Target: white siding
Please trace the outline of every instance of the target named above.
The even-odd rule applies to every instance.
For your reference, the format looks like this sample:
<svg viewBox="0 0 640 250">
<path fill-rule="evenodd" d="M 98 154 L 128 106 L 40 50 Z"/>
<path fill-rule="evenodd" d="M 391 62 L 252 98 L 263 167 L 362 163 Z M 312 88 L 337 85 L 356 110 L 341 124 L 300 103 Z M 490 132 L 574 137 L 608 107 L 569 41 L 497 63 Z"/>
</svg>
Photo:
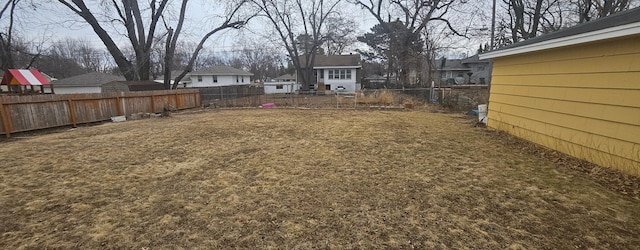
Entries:
<svg viewBox="0 0 640 250">
<path fill-rule="evenodd" d="M 288 93 L 293 93 L 300 88 L 300 84 L 292 82 L 270 82 L 264 84 L 264 90 L 265 94 L 269 94 Z M 277 85 L 282 85 L 282 89 L 277 89 Z"/>
<path fill-rule="evenodd" d="M 74 87 L 61 86 L 56 86 L 54 83 L 54 90 L 55 94 L 67 94 L 88 93 L 101 93 L 101 87 L 97 86 L 88 87 L 72 86 Z M 48 87 L 46 87 L 44 91 L 49 92 L 50 91 Z"/>
<path fill-rule="evenodd" d="M 351 71 L 351 79 L 329 79 L 329 70 L 345 70 L 343 69 L 324 69 L 324 84 L 326 85 L 330 85 L 330 90 L 335 91 L 340 86 L 344 87 L 345 91 L 342 92 L 345 93 L 354 93 L 358 90 L 359 90 L 356 85 L 356 77 L 357 79 L 356 69 L 346 69 Z"/>
<path fill-rule="evenodd" d="M 214 76 L 210 75 L 201 75 L 201 81 L 199 81 L 197 75 L 191 75 L 191 84 L 188 84 L 187 87 L 215 87 L 219 86 L 242 85 L 246 85 L 251 84 L 250 76 L 228 76 L 230 75 L 222 76 L 217 76 L 217 82 L 214 82 Z M 236 82 L 236 77 L 238 79 Z M 244 79 L 244 82 L 241 80 Z"/>
</svg>

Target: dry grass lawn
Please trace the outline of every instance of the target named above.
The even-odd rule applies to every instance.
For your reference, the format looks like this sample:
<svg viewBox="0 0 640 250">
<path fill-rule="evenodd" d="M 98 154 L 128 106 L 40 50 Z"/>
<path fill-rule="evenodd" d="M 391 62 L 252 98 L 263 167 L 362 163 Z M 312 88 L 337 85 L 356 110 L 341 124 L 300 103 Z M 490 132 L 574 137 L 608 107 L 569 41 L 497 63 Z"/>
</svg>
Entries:
<svg viewBox="0 0 640 250">
<path fill-rule="evenodd" d="M 471 126 L 470 122 L 455 115 L 435 114 L 423 111 L 275 110 L 206 111 L 175 115 L 171 117 L 107 124 L 0 142 L 0 249 L 38 249 L 51 248 L 74 249 L 199 249 L 242 248 L 246 249 L 373 248 L 571 249 L 632 249 L 640 246 L 640 201 L 637 197 L 620 194 L 575 171 L 556 167 L 553 162 L 522 150 L 504 145 L 493 132 Z"/>
</svg>

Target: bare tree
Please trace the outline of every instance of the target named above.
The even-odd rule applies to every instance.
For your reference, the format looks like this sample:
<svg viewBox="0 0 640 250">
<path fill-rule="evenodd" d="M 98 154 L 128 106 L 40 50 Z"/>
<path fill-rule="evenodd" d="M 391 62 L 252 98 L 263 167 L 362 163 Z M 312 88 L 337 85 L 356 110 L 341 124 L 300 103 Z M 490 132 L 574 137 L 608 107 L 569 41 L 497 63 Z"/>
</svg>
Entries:
<svg viewBox="0 0 640 250">
<path fill-rule="evenodd" d="M 600 18 L 622 11 L 626 10 L 633 6 L 637 6 L 638 2 L 637 0 L 594 0 L 574 0 L 570 2 L 574 7 L 575 11 L 579 17 L 577 22 L 581 23 Z"/>
<path fill-rule="evenodd" d="M 194 65 L 200 52 L 204 47 L 205 42 L 213 35 L 225 29 L 239 29 L 245 26 L 249 20 L 253 18 L 256 15 L 251 14 L 244 16 L 240 16 L 239 12 L 247 4 L 249 0 L 241 0 L 230 9 L 227 11 L 225 20 L 219 25 L 211 30 L 203 36 L 193 52 L 187 64 L 181 73 L 175 77 L 172 87 L 173 89 L 177 88 L 179 81 L 186 76 L 186 74 L 192 71 Z M 172 27 L 168 27 L 165 62 L 164 83 L 167 87 L 170 83 L 171 62 L 172 63 L 178 41 L 178 38 L 181 32 L 187 6 L 188 0 L 183 0 L 180 11 L 180 15 L 175 31 Z"/>
<path fill-rule="evenodd" d="M 509 44 L 528 39 L 566 27 L 611 15 L 637 5 L 638 0 L 573 0 L 569 1 L 553 0 L 503 0 L 504 7 L 506 15 L 503 15 L 498 22 L 498 44 Z"/>
<path fill-rule="evenodd" d="M 274 78 L 278 76 L 280 66 L 282 66 L 283 58 L 279 52 L 273 48 L 263 47 L 256 43 L 246 46 L 240 53 L 240 60 L 247 70 L 254 73 L 254 78 L 263 82 L 267 80 L 270 77 Z"/>
<path fill-rule="evenodd" d="M 112 0 L 109 5 L 117 14 L 113 21 L 119 22 L 126 30 L 127 36 L 135 53 L 135 63 L 131 62 L 123 53 L 114 41 L 112 35 L 107 32 L 91 10 L 86 5 L 84 0 L 57 0 L 62 4 L 79 16 L 90 25 L 109 51 L 123 76 L 128 80 L 147 80 L 150 78 L 151 62 L 150 58 L 152 46 L 157 25 L 169 0 L 150 0 L 146 6 L 141 9 L 136 0 L 122 0 L 119 2 Z M 143 11 L 149 11 L 148 16 L 143 17 Z"/>
<path fill-rule="evenodd" d="M 320 48 L 323 37 L 322 31 L 328 18 L 337 14 L 336 8 L 341 0 L 252 0 L 254 4 L 258 8 L 260 12 L 272 25 L 286 50 L 295 69 L 299 74 L 303 89 L 307 90 L 312 82 L 313 68 L 316 54 Z M 309 42 L 297 43 L 298 35 L 307 38 Z M 319 89 L 323 90 L 324 86 L 320 84 Z"/>
<path fill-rule="evenodd" d="M 12 49 L 13 47 L 13 32 L 15 12 L 16 7 L 21 0 L 7 0 L 4 4 L 0 13 L 0 20 L 8 19 L 8 23 L 6 28 L 4 32 L 0 32 L 0 58 L 1 62 L 0 69 L 4 70 L 9 69 L 15 67 Z"/>
<path fill-rule="evenodd" d="M 618 12 L 625 10 L 629 8 L 632 0 L 604 0 L 602 1 L 593 1 L 596 8 L 598 14 L 597 17 L 600 18 L 611 15 Z"/>
<path fill-rule="evenodd" d="M 452 0 L 415 0 L 411 1 L 399 0 L 352 0 L 353 3 L 369 12 L 378 22 L 382 32 L 387 34 L 389 47 L 396 47 L 401 48 L 393 58 L 401 58 L 403 59 L 388 63 L 388 74 L 394 71 L 398 72 L 398 76 L 401 84 L 410 83 L 410 75 L 413 70 L 416 76 L 426 75 L 417 71 L 422 70 L 426 59 L 422 53 L 424 46 L 411 46 L 418 42 L 425 42 L 420 40 L 424 31 L 431 22 L 438 22 L 442 23 L 454 34 L 458 36 L 464 37 L 466 32 L 459 32 L 449 20 L 448 15 L 458 1 Z M 416 80 L 418 84 L 426 81 L 422 80 L 419 76 Z M 401 24 L 403 27 L 400 33 L 397 24 Z M 411 39 L 404 41 L 394 41 L 397 39 Z M 392 44 L 400 44 L 400 46 L 392 46 Z M 398 68 L 394 69 L 394 64 Z"/>
<path fill-rule="evenodd" d="M 93 72 L 102 71 L 106 66 L 105 58 L 103 52 L 93 47 L 88 40 L 67 38 L 56 42 L 52 45 L 47 54 L 52 57 L 69 59 L 79 66 L 84 72 Z"/>
<path fill-rule="evenodd" d="M 339 55 L 345 52 L 348 47 L 354 44 L 357 40 L 354 34 L 357 30 L 357 26 L 355 21 L 349 18 L 342 16 L 336 16 L 327 18 L 325 29 L 323 37 L 323 44 L 325 47 L 325 53 L 328 55 Z"/>
<path fill-rule="evenodd" d="M 6 25 L 0 33 L 0 70 L 4 70 L 12 68 L 30 68 L 34 66 L 41 57 L 48 47 L 44 44 L 48 39 L 44 37 L 26 39 L 18 35 L 20 32 L 16 28 L 31 16 L 33 15 L 33 11 L 37 11 L 38 7 L 34 2 L 27 0 L 3 0 L 0 12 L 0 23 Z"/>
<path fill-rule="evenodd" d="M 558 4 L 557 0 L 553 1 L 537 0 L 533 1 L 525 0 L 504 0 L 510 7 L 510 24 L 512 41 L 516 42 L 520 40 L 525 40 L 537 36 L 541 20 L 543 16 L 551 16 L 550 10 L 552 5 Z"/>
</svg>

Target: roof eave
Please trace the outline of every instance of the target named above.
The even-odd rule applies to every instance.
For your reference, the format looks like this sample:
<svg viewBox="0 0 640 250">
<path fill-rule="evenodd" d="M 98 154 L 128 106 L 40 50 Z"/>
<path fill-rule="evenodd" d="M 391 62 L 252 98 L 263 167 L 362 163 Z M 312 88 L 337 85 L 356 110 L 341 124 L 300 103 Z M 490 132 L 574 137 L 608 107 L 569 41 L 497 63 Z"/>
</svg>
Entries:
<svg viewBox="0 0 640 250">
<path fill-rule="evenodd" d="M 351 66 L 314 66 L 313 69 L 333 69 L 331 68 L 340 69 L 358 69 L 362 67 L 363 66 L 358 65 L 355 65 Z"/>
<path fill-rule="evenodd" d="M 197 72 L 194 72 L 190 74 L 193 76 L 201 75 L 206 76 L 236 76 L 234 75 L 243 76 L 252 76 L 255 74 L 251 73 L 209 73 L 205 72 L 201 73 Z"/>
<path fill-rule="evenodd" d="M 104 84 L 59 84 L 53 83 L 51 84 L 55 87 L 100 87 Z"/>
<path fill-rule="evenodd" d="M 623 25 L 589 32 L 588 32 L 575 35 L 548 40 L 512 48 L 493 51 L 478 55 L 481 60 L 501 57 L 525 53 L 538 51 L 574 45 L 608 39 L 640 34 L 640 22 Z"/>
</svg>

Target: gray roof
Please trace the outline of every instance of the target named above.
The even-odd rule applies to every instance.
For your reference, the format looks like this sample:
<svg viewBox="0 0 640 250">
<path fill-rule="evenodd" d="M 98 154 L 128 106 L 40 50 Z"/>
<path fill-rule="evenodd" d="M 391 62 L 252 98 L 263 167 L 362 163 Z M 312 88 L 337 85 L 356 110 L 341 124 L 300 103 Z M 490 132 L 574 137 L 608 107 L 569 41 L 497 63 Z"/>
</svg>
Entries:
<svg viewBox="0 0 640 250">
<path fill-rule="evenodd" d="M 211 67 L 198 70 L 191 72 L 190 75 L 238 75 L 253 76 L 254 74 L 249 72 L 224 65 L 216 65 Z"/>
<path fill-rule="evenodd" d="M 175 76 L 176 77 L 181 74 L 183 70 L 172 70 L 170 73 L 170 82 L 173 83 L 174 83 Z M 188 72 L 180 81 L 180 83 L 187 83 L 191 82 L 190 75 L 191 73 Z M 164 74 L 162 74 L 155 78 L 156 83 L 157 82 L 163 82 L 164 80 Z"/>
<path fill-rule="evenodd" d="M 66 78 L 50 82 L 55 86 L 71 86 L 86 87 L 101 86 L 102 84 L 114 81 L 123 81 L 126 79 L 122 76 L 120 76 L 109 74 L 97 72 L 91 72 L 93 73 L 88 73 L 71 77 Z"/>
<path fill-rule="evenodd" d="M 183 72 L 183 70 L 172 70 L 170 73 L 170 79 L 172 80 Z M 155 78 L 155 80 L 163 80 L 164 78 L 164 73 Z M 188 78 L 190 74 L 190 72 L 188 72 L 185 76 L 185 78 Z"/>
<path fill-rule="evenodd" d="M 434 63 L 436 70 L 441 71 L 465 71 L 469 70 L 469 68 L 463 65 L 463 60 L 461 59 L 450 59 L 443 58 L 436 60 Z M 445 63 L 444 67 L 442 67 L 442 62 L 444 59 Z"/>
<path fill-rule="evenodd" d="M 165 90 L 164 85 L 161 83 L 155 82 L 151 80 L 145 81 L 113 81 L 102 85 L 103 92 L 108 92 L 111 90 L 115 92 L 126 91 L 137 91 L 160 90 Z"/>
<path fill-rule="evenodd" d="M 462 64 L 477 63 L 488 63 L 491 62 L 487 59 L 482 59 L 484 60 L 479 59 L 479 55 L 477 53 L 476 55 L 462 59 Z"/>
<path fill-rule="evenodd" d="M 370 75 L 364 78 L 364 79 L 369 80 L 386 80 L 387 78 L 383 76 L 375 74 L 371 74 L 373 75 Z"/>
<path fill-rule="evenodd" d="M 568 28 L 554 32 L 529 39 L 496 49 L 490 52 L 514 48 L 536 43 L 560 38 L 567 37 L 590 32 L 633 23 L 640 22 L 640 7 L 621 12 L 589 22 L 584 23 Z"/>
<path fill-rule="evenodd" d="M 360 67 L 360 63 L 361 59 L 359 54 L 354 55 L 316 55 L 314 62 L 314 67 L 328 67 L 335 66 L 340 67 L 349 66 Z M 302 65 L 304 64 L 306 55 L 299 56 Z"/>
<path fill-rule="evenodd" d="M 278 77 L 274 78 L 274 80 L 285 80 L 294 79 L 295 81 L 296 77 L 292 74 L 286 74 L 282 75 Z"/>
</svg>

